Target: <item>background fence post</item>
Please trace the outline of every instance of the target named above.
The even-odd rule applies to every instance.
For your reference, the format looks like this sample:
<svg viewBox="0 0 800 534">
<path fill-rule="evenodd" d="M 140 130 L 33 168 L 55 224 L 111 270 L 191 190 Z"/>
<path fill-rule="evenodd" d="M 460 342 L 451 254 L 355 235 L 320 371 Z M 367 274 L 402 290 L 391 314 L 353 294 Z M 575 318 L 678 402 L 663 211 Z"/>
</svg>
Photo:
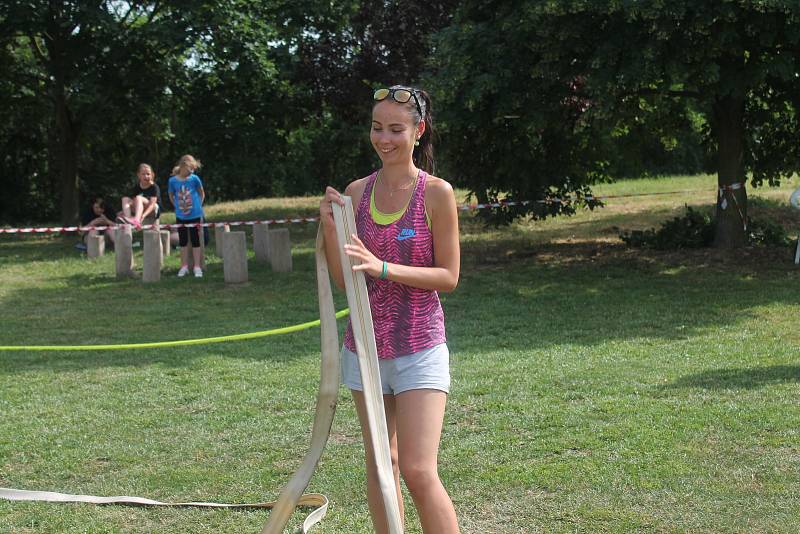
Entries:
<svg viewBox="0 0 800 534">
<path fill-rule="evenodd" d="M 247 253 L 246 236 L 245 232 L 228 232 L 224 239 L 223 267 L 224 271 L 224 279 L 226 283 L 243 283 L 248 281 Z"/>
<path fill-rule="evenodd" d="M 274 272 L 292 272 L 292 261 L 290 237 L 289 230 L 285 228 L 270 231 L 269 240 L 269 253 L 271 265 Z"/>
<path fill-rule="evenodd" d="M 127 224 L 117 226 L 115 230 L 116 234 L 115 245 L 115 266 L 117 278 L 125 278 L 133 276 L 134 262 L 132 247 L 132 233 L 131 226 Z"/>
</svg>

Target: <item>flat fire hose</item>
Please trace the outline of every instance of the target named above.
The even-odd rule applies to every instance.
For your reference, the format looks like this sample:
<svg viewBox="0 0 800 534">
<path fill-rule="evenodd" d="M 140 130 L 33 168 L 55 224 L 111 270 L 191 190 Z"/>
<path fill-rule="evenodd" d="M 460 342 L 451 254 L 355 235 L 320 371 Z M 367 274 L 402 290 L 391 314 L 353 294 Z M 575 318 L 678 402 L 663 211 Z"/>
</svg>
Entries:
<svg viewBox="0 0 800 534">
<path fill-rule="evenodd" d="M 312 432 L 311 446 L 303 462 L 300 467 L 283 489 L 263 529 L 261 534 L 282 534 L 284 527 L 300 501 L 319 460 L 330 433 L 338 397 L 340 369 L 338 333 L 328 267 L 324 249 L 323 228 L 319 225 L 316 243 L 316 262 L 318 295 L 320 311 L 321 345 L 321 378 Z M 327 508 L 327 504 L 324 510 L 317 521 L 323 517 Z M 340 244 L 340 254 L 344 254 Z"/>
<path fill-rule="evenodd" d="M 112 504 L 136 506 L 183 507 L 218 508 L 239 509 L 274 508 L 277 502 L 245 503 L 238 504 L 205 502 L 180 502 L 176 503 L 164 502 L 141 497 L 129 496 L 117 496 L 103 497 L 99 496 L 71 494 L 43 491 L 35 491 L 0 488 L 0 498 L 15 501 L 76 502 L 95 504 Z M 298 501 L 298 505 L 316 508 L 307 517 L 303 524 L 302 533 L 307 533 L 310 527 L 320 521 L 327 511 L 329 501 L 325 495 L 313 493 L 315 494 L 304 494 Z"/>
<path fill-rule="evenodd" d="M 390 534 L 402 534 L 403 528 L 392 467 L 380 376 L 376 343 L 364 272 L 351 269 L 356 262 L 343 252 L 343 243 L 352 244 L 352 235 L 357 234 L 351 198 L 343 195 L 344 207 L 333 202 L 333 213 L 336 227 L 345 284 L 353 334 L 362 382 L 373 455 L 376 461 L 379 486 L 388 522 Z"/>
<path fill-rule="evenodd" d="M 277 501 L 271 502 L 234 504 L 203 502 L 168 503 L 140 497 L 122 496 L 107 497 L 0 488 L 0 498 L 16 501 L 79 502 L 98 504 L 116 504 L 144 506 L 227 508 L 272 508 L 270 515 L 262 534 L 281 534 L 297 506 L 316 507 L 303 521 L 302 530 L 304 534 L 325 516 L 330 501 L 322 494 L 303 494 L 317 464 L 329 436 L 338 397 L 339 377 L 339 346 L 335 312 L 321 228 L 317 235 L 316 250 L 317 281 L 320 311 L 321 345 L 321 375 L 310 448 L 299 469 L 283 489 Z"/>
</svg>

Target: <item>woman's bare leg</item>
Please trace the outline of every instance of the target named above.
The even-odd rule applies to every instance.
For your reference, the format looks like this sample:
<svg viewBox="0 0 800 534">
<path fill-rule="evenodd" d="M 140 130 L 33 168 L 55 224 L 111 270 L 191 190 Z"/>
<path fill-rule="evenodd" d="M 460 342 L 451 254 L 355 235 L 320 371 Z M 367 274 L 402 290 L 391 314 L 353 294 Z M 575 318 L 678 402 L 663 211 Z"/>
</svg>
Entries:
<svg viewBox="0 0 800 534">
<path fill-rule="evenodd" d="M 365 401 L 363 392 L 351 390 L 360 422 L 365 449 L 367 473 L 367 489 L 368 503 L 375 532 L 379 534 L 388 534 L 389 528 L 383 500 L 378 481 L 377 466 L 373 455 L 366 411 Z M 389 437 L 390 452 L 397 494 L 399 503 L 401 519 L 404 511 L 399 477 L 397 436 L 395 420 L 395 399 L 393 395 L 383 395 L 384 406 Z"/>
<path fill-rule="evenodd" d="M 421 389 L 403 392 L 395 396 L 395 421 L 397 436 L 400 472 L 414 501 L 424 533 L 431 534 L 457 534 L 459 529 L 453 504 L 438 475 L 438 452 L 447 396 L 444 392 L 431 389 Z"/>
</svg>

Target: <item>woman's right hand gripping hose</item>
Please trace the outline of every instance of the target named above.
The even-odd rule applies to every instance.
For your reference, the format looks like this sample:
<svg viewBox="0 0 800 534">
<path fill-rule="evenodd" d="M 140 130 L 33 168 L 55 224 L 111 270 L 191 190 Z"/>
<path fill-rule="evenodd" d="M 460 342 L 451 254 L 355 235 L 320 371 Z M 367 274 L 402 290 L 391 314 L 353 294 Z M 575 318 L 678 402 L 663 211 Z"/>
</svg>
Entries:
<svg viewBox="0 0 800 534">
<path fill-rule="evenodd" d="M 328 186 L 325 191 L 323 198 L 320 203 L 320 220 L 326 230 L 331 230 L 335 228 L 335 223 L 333 217 L 332 202 L 335 202 L 343 206 L 344 202 L 340 193 L 332 187 Z"/>
</svg>

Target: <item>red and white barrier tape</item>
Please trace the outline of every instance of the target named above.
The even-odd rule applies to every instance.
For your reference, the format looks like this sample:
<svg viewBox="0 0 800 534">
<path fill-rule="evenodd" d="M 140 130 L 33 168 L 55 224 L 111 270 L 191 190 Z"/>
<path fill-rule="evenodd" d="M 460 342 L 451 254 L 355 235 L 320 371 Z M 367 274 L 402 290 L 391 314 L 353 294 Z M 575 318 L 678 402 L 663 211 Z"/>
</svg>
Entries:
<svg viewBox="0 0 800 534">
<path fill-rule="evenodd" d="M 613 198 L 621 198 L 677 194 L 684 193 L 695 193 L 699 191 L 673 191 L 669 192 L 639 193 L 616 195 L 587 195 L 579 199 L 568 197 L 529 201 L 504 201 L 489 203 L 465 204 L 458 207 L 460 211 L 469 211 L 481 209 L 526 205 L 533 203 L 550 204 L 569 203 L 578 200 L 599 200 Z M 272 219 L 265 220 L 194 223 L 182 223 L 151 225 L 142 225 L 140 229 L 175 229 L 183 227 L 204 227 L 253 225 L 261 223 L 272 224 L 286 224 L 318 221 L 318 217 L 300 217 L 298 218 Z M 0 228 L 0 234 L 58 233 L 97 230 L 104 230 L 108 228 L 114 228 L 118 225 L 101 226 L 85 227 L 79 226 L 57 227 L 22 228 Z"/>
<path fill-rule="evenodd" d="M 728 204 L 726 196 L 726 192 L 730 196 L 738 212 L 741 221 L 743 225 L 744 232 L 747 232 L 747 220 L 739 203 L 734 192 L 743 188 L 744 184 L 740 182 L 719 186 L 719 205 L 722 210 L 727 209 Z"/>
<path fill-rule="evenodd" d="M 175 229 L 183 227 L 216 227 L 250 225 L 250 226 L 261 223 L 272 224 L 300 223 L 305 222 L 314 222 L 318 221 L 318 217 L 304 217 L 300 218 L 277 219 L 244 221 L 232 221 L 197 223 L 183 223 L 142 225 L 140 229 Z M 58 227 L 22 228 L 0 228 L 0 234 L 5 233 L 13 234 L 74 232 L 79 231 L 102 230 L 125 225 L 122 224 L 107 226 L 92 226 L 86 227 L 80 226 Z"/>
</svg>

